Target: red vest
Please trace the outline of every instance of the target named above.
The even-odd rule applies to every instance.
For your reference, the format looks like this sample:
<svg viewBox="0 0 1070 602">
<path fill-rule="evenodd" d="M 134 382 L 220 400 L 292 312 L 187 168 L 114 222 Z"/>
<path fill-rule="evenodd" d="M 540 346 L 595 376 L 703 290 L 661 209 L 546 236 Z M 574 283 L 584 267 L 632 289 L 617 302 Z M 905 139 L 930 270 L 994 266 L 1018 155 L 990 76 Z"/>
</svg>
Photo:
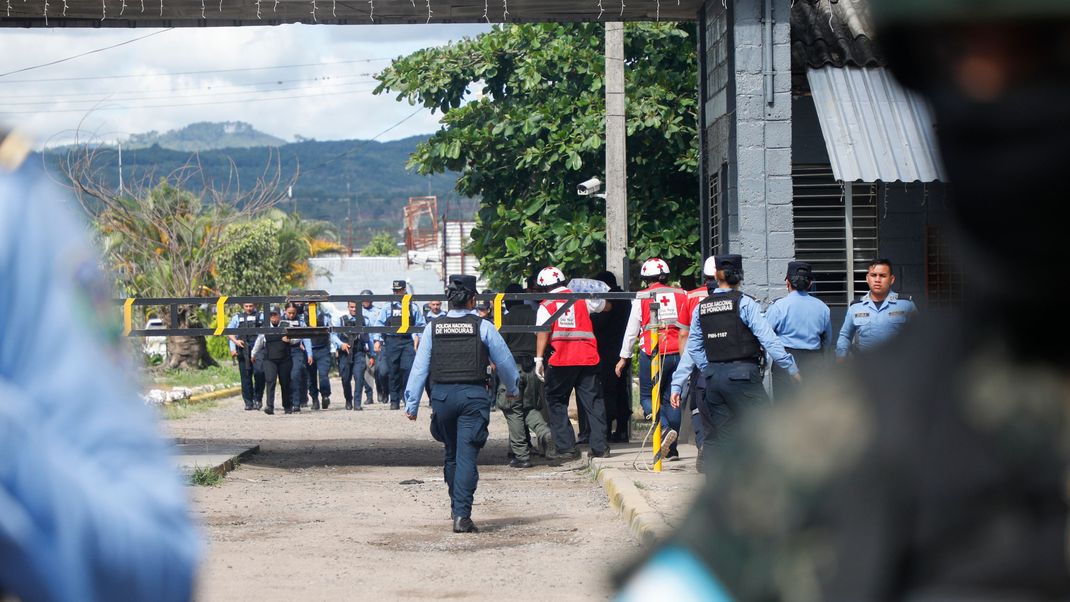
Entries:
<svg viewBox="0 0 1070 602">
<path fill-rule="evenodd" d="M 686 304 L 687 298 L 683 290 L 659 284 L 654 284 L 641 292 L 657 291 L 652 298 L 641 300 L 642 351 L 649 356 L 653 351 L 652 338 L 653 328 L 650 324 L 651 319 L 650 308 L 651 303 L 655 302 L 659 303 L 659 320 L 664 326 L 659 332 L 660 349 L 662 354 L 679 354 L 679 338 L 680 316 Z"/>
<path fill-rule="evenodd" d="M 692 326 L 690 320 L 695 308 L 699 303 L 708 296 L 708 290 L 706 285 L 698 288 L 688 291 L 686 301 L 685 310 L 681 317 L 680 321 L 682 325 L 689 328 Z"/>
<path fill-rule="evenodd" d="M 554 351 L 549 360 L 551 366 L 588 366 L 597 365 L 600 359 L 597 348 L 597 344 L 593 331 L 593 326 L 585 300 L 578 300 L 559 318 L 553 324 L 549 339 Z M 561 300 L 548 300 L 542 302 L 542 306 L 552 315 L 567 301 Z M 562 289 L 559 293 L 572 293 L 567 289 Z"/>
</svg>

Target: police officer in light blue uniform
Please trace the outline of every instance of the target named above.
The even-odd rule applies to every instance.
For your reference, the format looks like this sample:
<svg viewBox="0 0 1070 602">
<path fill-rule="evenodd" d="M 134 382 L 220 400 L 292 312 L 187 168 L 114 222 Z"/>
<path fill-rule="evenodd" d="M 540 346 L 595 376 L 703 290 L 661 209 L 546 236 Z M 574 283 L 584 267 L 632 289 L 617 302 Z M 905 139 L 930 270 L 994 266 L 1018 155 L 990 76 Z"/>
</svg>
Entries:
<svg viewBox="0 0 1070 602">
<path fill-rule="evenodd" d="M 896 334 L 917 311 L 915 304 L 909 299 L 900 299 L 897 293 L 891 291 L 895 278 L 891 261 L 883 258 L 872 260 L 868 266 L 866 278 L 870 291 L 857 302 L 849 307 L 840 331 L 836 347 L 837 361 L 843 362 L 850 351 L 863 352 L 878 346 Z"/>
<path fill-rule="evenodd" d="M 389 378 L 385 362 L 380 361 L 381 357 L 375 350 L 375 343 L 381 340 L 381 335 L 377 333 L 369 333 L 368 367 L 364 382 L 365 404 L 373 404 L 376 396 L 380 396 L 380 402 L 384 402 L 386 392 L 389 387 Z M 361 311 L 365 324 L 370 326 L 377 322 L 379 310 L 371 301 L 361 301 Z M 360 292 L 361 295 L 371 295 L 374 293 L 369 289 L 365 289 Z M 373 395 L 373 383 L 378 391 L 377 395 Z"/>
<path fill-rule="evenodd" d="M 346 410 L 362 411 L 361 397 L 366 386 L 365 376 L 370 339 L 369 333 L 363 332 L 335 333 L 331 332 L 332 346 L 336 351 Z M 347 314 L 338 317 L 335 322 L 335 326 L 345 328 L 354 328 L 366 326 L 364 314 L 360 311 L 357 303 L 351 300 L 347 305 Z M 355 379 L 355 387 L 352 386 Z"/>
<path fill-rule="evenodd" d="M 135 376 L 121 338 L 113 292 L 99 266 L 99 259 L 85 236 L 85 226 L 67 213 L 73 202 L 57 189 L 38 161 L 27 160 L 31 147 L 24 139 L 0 131 L 0 307 L 0 442 L 0 599 L 45 600 L 187 600 L 192 597 L 195 571 L 204 547 L 192 523 L 187 493 L 170 457 L 170 447 L 159 435 L 155 412 L 139 399 Z"/>
<path fill-rule="evenodd" d="M 809 290 L 813 282 L 812 264 L 801 261 L 791 261 L 788 266 L 785 283 L 789 293 L 776 301 L 766 311 L 765 318 L 786 349 L 793 357 L 801 370 L 809 374 L 820 371 L 828 353 L 834 346 L 829 307 L 819 299 L 810 295 Z M 772 384 L 774 396 L 784 398 L 796 392 L 797 384 L 785 370 L 774 364 L 772 368 Z"/>
<path fill-rule="evenodd" d="M 262 367 L 253 362 L 252 355 L 252 349 L 257 335 L 228 335 L 229 346 L 232 357 L 236 358 L 238 364 L 243 398 L 245 405 L 245 410 L 260 410 L 262 403 L 262 398 L 265 387 L 265 378 Z M 228 324 L 227 328 L 260 328 L 264 323 L 263 315 L 257 311 L 256 304 L 252 303 L 244 303 L 242 313 L 234 315 Z"/>
<path fill-rule="evenodd" d="M 307 367 L 312 365 L 313 361 L 312 346 L 311 340 L 307 339 L 291 338 L 288 342 L 292 362 L 291 369 L 291 409 L 283 410 L 287 414 L 301 412 L 301 405 L 307 390 Z M 300 309 L 298 304 L 291 302 L 286 305 L 286 327 L 302 327 L 306 325 L 300 314 Z"/>
<path fill-rule="evenodd" d="M 381 336 L 385 343 L 375 342 L 375 349 L 377 353 L 384 351 L 385 358 L 381 357 L 380 362 L 384 359 L 389 362 L 390 404 L 391 411 L 399 409 L 420 340 L 419 332 L 423 330 L 426 324 L 423 313 L 417 304 L 410 301 L 409 314 L 409 334 L 385 333 Z M 386 326 L 396 329 L 402 325 L 403 312 L 400 301 L 390 303 L 380 310 L 375 326 Z M 393 295 L 402 295 L 406 293 L 407 283 L 403 280 L 394 280 L 392 286 Z"/>
<path fill-rule="evenodd" d="M 329 374 L 332 363 L 333 342 L 329 333 L 310 337 L 313 362 L 306 369 L 308 392 L 312 400 L 311 409 L 316 411 L 329 408 L 330 402 L 331 388 Z M 324 327 L 331 325 L 331 318 L 327 313 L 320 310 L 317 303 L 317 325 Z M 308 310 L 310 306 L 306 306 L 306 317 Z"/>
<path fill-rule="evenodd" d="M 697 366 L 706 380 L 705 402 L 710 416 L 728 413 L 715 428 L 704 434 L 705 440 L 700 453 L 707 454 L 717 440 L 723 439 L 732 423 L 753 405 L 769 401 L 763 385 L 760 365 L 764 351 L 794 378 L 799 379 L 799 371 L 792 356 L 787 352 L 763 316 L 758 302 L 738 290 L 743 278 L 742 258 L 739 254 L 716 256 L 716 285 L 710 284 L 710 294 L 694 308 L 685 353 L 671 383 L 671 404 L 679 408 L 682 387 L 691 374 L 692 366 Z"/>
<path fill-rule="evenodd" d="M 486 384 L 489 364 L 492 360 L 510 401 L 519 399 L 519 372 L 507 345 L 492 323 L 479 317 L 473 311 L 477 291 L 475 276 L 451 275 L 446 293 L 449 300 L 449 311 L 426 327 L 405 391 L 406 415 L 411 421 L 416 419 L 425 380 L 430 376 L 432 380 L 432 434 L 445 445 L 444 477 L 449 489 L 454 533 L 477 532 L 477 528 L 471 519 L 471 507 L 478 480 L 477 455 L 487 440 L 491 406 L 493 397 Z"/>
</svg>

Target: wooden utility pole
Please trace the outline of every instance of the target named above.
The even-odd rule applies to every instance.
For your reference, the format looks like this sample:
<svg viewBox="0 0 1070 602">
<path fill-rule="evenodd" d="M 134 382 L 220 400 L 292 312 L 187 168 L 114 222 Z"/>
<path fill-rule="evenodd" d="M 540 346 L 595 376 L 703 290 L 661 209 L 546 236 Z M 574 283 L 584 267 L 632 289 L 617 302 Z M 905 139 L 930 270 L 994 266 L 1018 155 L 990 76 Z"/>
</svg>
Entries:
<svg viewBox="0 0 1070 602">
<path fill-rule="evenodd" d="M 629 289 L 628 275 L 629 271 L 627 256 L 628 237 L 625 100 L 624 79 L 624 24 L 620 22 L 606 22 L 605 27 L 605 92 L 606 114 L 606 198 L 606 269 L 615 275 L 621 287 L 625 290 Z"/>
</svg>

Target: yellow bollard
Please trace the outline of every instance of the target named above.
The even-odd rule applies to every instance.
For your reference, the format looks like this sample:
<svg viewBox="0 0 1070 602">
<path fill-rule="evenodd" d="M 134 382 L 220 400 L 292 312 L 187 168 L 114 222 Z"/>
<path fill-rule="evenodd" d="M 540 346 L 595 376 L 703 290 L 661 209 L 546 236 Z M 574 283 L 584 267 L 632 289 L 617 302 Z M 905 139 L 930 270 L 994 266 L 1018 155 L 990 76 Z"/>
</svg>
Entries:
<svg viewBox="0 0 1070 602">
<path fill-rule="evenodd" d="M 652 397 L 652 416 L 655 421 L 653 437 L 653 454 L 657 460 L 654 464 L 654 472 L 662 472 L 662 461 L 659 457 L 662 440 L 661 423 L 659 418 L 660 400 L 660 357 L 659 330 L 655 324 L 651 337 L 652 348 L 651 365 Z"/>
</svg>

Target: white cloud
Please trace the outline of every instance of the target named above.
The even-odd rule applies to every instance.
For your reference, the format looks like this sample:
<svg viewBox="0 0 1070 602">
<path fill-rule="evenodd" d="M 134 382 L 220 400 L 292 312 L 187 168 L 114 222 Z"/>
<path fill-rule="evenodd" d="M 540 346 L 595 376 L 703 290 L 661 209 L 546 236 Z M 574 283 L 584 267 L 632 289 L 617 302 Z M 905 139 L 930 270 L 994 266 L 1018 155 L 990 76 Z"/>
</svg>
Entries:
<svg viewBox="0 0 1070 602">
<path fill-rule="evenodd" d="M 474 25 L 315 26 L 287 25 L 275 27 L 178 28 L 133 43 L 52 66 L 0 77 L 0 122 L 30 132 L 40 144 L 70 143 L 76 131 L 108 140 L 150 130 L 165 131 L 199 121 L 246 121 L 264 132 L 290 140 L 297 135 L 323 140 L 370 138 L 411 114 L 415 108 L 388 95 L 373 96 L 371 75 L 389 64 L 387 59 L 483 32 L 490 27 Z M 51 61 L 136 38 L 152 31 L 143 29 L 6 30 L 0 38 L 0 73 Z M 438 130 L 438 114 L 422 111 L 379 139 L 390 140 Z M 262 69 L 251 68 L 315 63 L 315 66 Z M 227 72 L 179 74 L 235 69 Z M 119 78 L 101 78 L 107 75 L 135 76 Z"/>
</svg>

